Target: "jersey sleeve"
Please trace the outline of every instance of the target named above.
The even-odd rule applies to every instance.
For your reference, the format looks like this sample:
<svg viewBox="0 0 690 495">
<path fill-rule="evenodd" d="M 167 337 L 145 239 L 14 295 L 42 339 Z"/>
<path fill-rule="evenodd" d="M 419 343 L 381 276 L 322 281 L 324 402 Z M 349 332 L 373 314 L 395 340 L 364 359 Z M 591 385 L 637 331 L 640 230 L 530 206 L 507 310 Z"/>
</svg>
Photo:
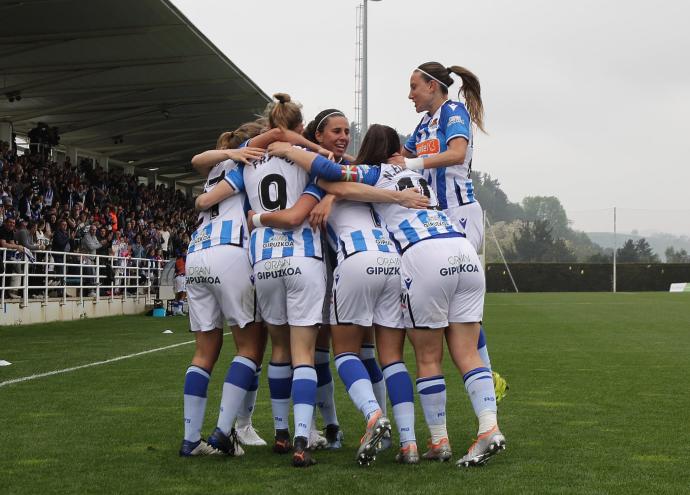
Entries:
<svg viewBox="0 0 690 495">
<path fill-rule="evenodd" d="M 230 170 L 225 174 L 224 179 L 236 192 L 241 192 L 245 190 L 245 187 L 243 177 L 243 165 L 239 164 L 235 169 Z"/>
<path fill-rule="evenodd" d="M 442 112 L 439 125 L 441 129 L 446 137 L 446 144 L 456 137 L 464 137 L 468 142 L 470 139 L 470 116 L 464 105 L 458 103 L 446 104 Z"/>
<path fill-rule="evenodd" d="M 312 161 L 311 170 L 312 174 L 318 177 L 329 181 L 358 182 L 374 186 L 377 182 L 380 174 L 380 167 L 372 167 L 365 165 L 341 165 L 333 162 L 324 157 L 319 155 Z"/>
<path fill-rule="evenodd" d="M 305 188 L 302 194 L 307 194 L 311 195 L 317 199 L 317 201 L 321 201 L 325 197 L 326 193 L 322 188 L 317 185 L 313 183 L 309 183 Z"/>
</svg>

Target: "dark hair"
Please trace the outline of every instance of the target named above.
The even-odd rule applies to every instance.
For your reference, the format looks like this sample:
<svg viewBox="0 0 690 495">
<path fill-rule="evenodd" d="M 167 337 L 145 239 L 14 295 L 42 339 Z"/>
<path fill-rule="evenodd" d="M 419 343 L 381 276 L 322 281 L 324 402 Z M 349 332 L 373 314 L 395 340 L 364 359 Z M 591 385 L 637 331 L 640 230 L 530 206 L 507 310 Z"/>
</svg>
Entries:
<svg viewBox="0 0 690 495">
<path fill-rule="evenodd" d="M 388 126 L 379 124 L 372 124 L 363 139 L 359 152 L 354 162 L 356 164 L 364 164 L 377 165 L 385 162 L 394 154 L 400 152 L 400 141 L 399 136 L 396 130 Z"/>
<path fill-rule="evenodd" d="M 339 110 L 332 108 L 321 111 L 315 116 L 313 120 L 308 123 L 303 133 L 303 136 L 310 141 L 316 143 L 316 132 L 323 132 L 327 124 L 331 117 L 340 116 L 345 117 L 345 114 Z"/>
<path fill-rule="evenodd" d="M 460 66 L 454 66 L 446 67 L 437 62 L 428 62 L 418 66 L 419 72 L 421 76 L 425 81 L 429 82 L 435 79 L 440 82 L 439 87 L 444 94 L 448 94 L 448 88 L 455 82 L 449 74 L 454 73 L 461 78 L 462 85 L 458 92 L 458 96 L 462 93 L 469 113 L 472 119 L 479 129 L 485 132 L 483 119 L 484 115 L 483 104 L 481 98 L 481 88 L 477 76 L 467 69 Z"/>
</svg>

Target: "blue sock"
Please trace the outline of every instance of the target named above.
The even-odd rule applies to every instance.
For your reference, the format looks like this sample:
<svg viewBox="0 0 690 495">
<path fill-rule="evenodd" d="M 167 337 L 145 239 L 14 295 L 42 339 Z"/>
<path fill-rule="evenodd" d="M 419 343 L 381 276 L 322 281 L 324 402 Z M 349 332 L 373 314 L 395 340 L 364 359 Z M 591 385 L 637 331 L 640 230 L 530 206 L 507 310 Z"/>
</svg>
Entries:
<svg viewBox="0 0 690 495">
<path fill-rule="evenodd" d="M 393 414 L 399 434 L 401 447 L 416 442 L 414 426 L 414 394 L 412 382 L 407 369 L 404 363 L 400 361 L 389 364 L 382 369 L 385 379 L 388 393 L 393 409 Z"/>
<path fill-rule="evenodd" d="M 220 410 L 217 427 L 228 436 L 233 426 L 239 410 L 242 406 L 246 395 L 254 380 L 254 376 L 256 371 L 256 364 L 250 359 L 240 356 L 235 356 L 228 370 L 223 387 L 220 406 Z"/>
<path fill-rule="evenodd" d="M 471 401 L 475 414 L 479 417 L 482 413 L 487 412 L 497 413 L 497 408 L 493 380 L 491 370 L 481 366 L 470 371 L 463 376 L 464 384 Z"/>
<path fill-rule="evenodd" d="M 374 395 L 385 417 L 387 409 L 386 388 L 385 381 L 381 370 L 375 358 L 375 346 L 372 344 L 362 344 L 360 351 L 360 357 L 369 375 L 374 393 Z"/>
<path fill-rule="evenodd" d="M 210 378 L 210 373 L 200 367 L 192 365 L 188 368 L 185 376 L 184 391 L 184 440 L 191 442 L 196 442 L 200 440 L 207 399 L 207 391 Z"/>
<path fill-rule="evenodd" d="M 362 413 L 367 421 L 371 414 L 380 409 L 379 404 L 376 399 L 369 376 L 365 367 L 359 357 L 353 353 L 342 353 L 335 357 L 335 362 L 338 373 L 344 384 L 350 397 L 355 405 Z"/>
<path fill-rule="evenodd" d="M 256 370 L 253 381 L 245 396 L 244 402 L 237 415 L 237 420 L 238 426 L 244 426 L 252 423 L 251 417 L 255 407 L 262 368 L 260 364 Z"/>
<path fill-rule="evenodd" d="M 446 423 L 446 387 L 443 375 L 438 375 L 430 377 L 420 378 L 416 380 L 417 389 L 427 425 L 429 426 L 433 443 L 436 444 L 443 438 L 447 438 Z"/>
<path fill-rule="evenodd" d="M 316 349 L 315 354 L 315 368 L 317 375 L 317 380 L 316 403 L 320 411 L 326 425 L 339 425 L 338 421 L 334 399 L 334 385 L 330 368 L 330 353 L 328 349 Z"/>
<path fill-rule="evenodd" d="M 268 381 L 275 429 L 289 429 L 289 417 L 290 399 L 293 377 L 291 363 L 274 363 L 270 362 L 268 368 Z"/>
<path fill-rule="evenodd" d="M 481 359 L 485 366 L 487 368 L 491 370 L 491 364 L 487 346 L 486 343 L 486 339 L 484 330 L 483 326 L 480 326 L 480 332 L 478 340 L 477 349 Z"/>
<path fill-rule="evenodd" d="M 303 365 L 295 368 L 293 372 L 292 394 L 294 409 L 295 437 L 303 437 L 308 438 L 311 428 L 315 402 L 317 385 L 317 374 L 315 368 L 307 365 Z"/>
</svg>

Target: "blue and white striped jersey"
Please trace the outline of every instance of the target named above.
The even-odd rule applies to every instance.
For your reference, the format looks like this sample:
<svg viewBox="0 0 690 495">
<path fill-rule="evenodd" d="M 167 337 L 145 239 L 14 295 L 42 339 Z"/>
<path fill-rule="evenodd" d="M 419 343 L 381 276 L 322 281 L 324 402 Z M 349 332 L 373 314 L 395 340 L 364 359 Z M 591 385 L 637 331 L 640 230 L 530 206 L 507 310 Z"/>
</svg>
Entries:
<svg viewBox="0 0 690 495">
<path fill-rule="evenodd" d="M 368 203 L 344 200 L 336 202 L 328 219 L 328 242 L 337 254 L 339 263 L 356 252 L 367 251 L 396 252 L 396 248 L 390 239 L 388 234 L 382 226 L 376 214 Z"/>
<path fill-rule="evenodd" d="M 233 245 L 241 247 L 246 246 L 247 236 L 247 229 L 243 203 L 245 198 L 244 194 L 236 194 L 227 198 L 205 211 L 199 213 L 199 226 L 192 235 L 188 248 L 188 253 L 190 253 L 218 245 Z M 226 173 L 236 168 L 237 164 L 231 160 L 226 160 L 215 165 L 210 172 L 204 188 L 204 192 L 210 191 L 218 182 L 222 181 Z"/>
<path fill-rule="evenodd" d="M 258 214 L 291 208 L 303 194 L 312 194 L 319 202 L 323 197 L 325 192 L 311 182 L 309 174 L 292 162 L 281 158 L 265 155 L 263 159 L 254 162 L 250 165 L 241 166 L 227 174 L 225 179 L 236 191 L 245 191 L 251 208 Z M 267 259 L 295 256 L 322 258 L 320 231 L 312 230 L 307 220 L 299 228 L 287 230 L 268 227 L 257 228 L 252 231 L 249 244 L 251 264 Z"/>
<path fill-rule="evenodd" d="M 450 166 L 424 170 L 423 174 L 429 185 L 433 188 L 437 195 L 442 209 L 471 203 L 475 201 L 473 190 L 472 181 L 470 177 L 473 151 L 473 139 L 470 115 L 463 103 L 450 100 L 446 100 L 433 115 L 425 114 L 413 133 L 405 144 L 406 149 L 420 157 L 426 157 L 442 153 L 448 149 L 448 143 L 453 139 L 461 137 L 469 141 L 464 163 Z"/>
<path fill-rule="evenodd" d="M 379 188 L 393 190 L 402 190 L 414 187 L 423 192 L 430 200 L 429 208 L 424 210 L 408 209 L 396 203 L 373 203 L 373 209 L 382 219 L 400 253 L 418 241 L 433 237 L 465 236 L 454 228 L 451 221 L 441 209 L 435 193 L 428 185 L 425 179 L 417 172 L 404 169 L 396 165 L 383 164 L 379 166 L 357 165 L 339 165 L 320 156 L 312 162 L 312 174 L 330 181 L 338 180 L 364 183 Z"/>
</svg>

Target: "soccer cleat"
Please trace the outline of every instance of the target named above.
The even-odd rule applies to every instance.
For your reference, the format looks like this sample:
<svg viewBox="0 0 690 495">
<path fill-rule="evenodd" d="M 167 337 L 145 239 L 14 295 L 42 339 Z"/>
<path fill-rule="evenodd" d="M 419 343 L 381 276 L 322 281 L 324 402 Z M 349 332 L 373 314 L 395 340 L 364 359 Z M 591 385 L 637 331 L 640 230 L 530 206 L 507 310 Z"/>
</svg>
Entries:
<svg viewBox="0 0 690 495">
<path fill-rule="evenodd" d="M 377 454 L 392 447 L 392 440 L 390 431 L 385 433 L 380 443 L 377 447 Z"/>
<path fill-rule="evenodd" d="M 325 432 L 325 436 L 327 440 L 328 444 L 326 449 L 338 449 L 342 448 L 342 444 L 344 439 L 344 435 L 339 425 L 331 424 L 326 426 Z"/>
<path fill-rule="evenodd" d="M 494 385 L 496 400 L 497 403 L 501 401 L 507 394 L 507 390 L 510 390 L 506 380 L 497 372 L 493 371 L 492 374 Z"/>
<path fill-rule="evenodd" d="M 211 455 L 222 455 L 222 452 L 210 445 L 205 441 L 200 439 L 196 442 L 191 442 L 184 439 L 179 451 L 179 456 L 184 457 L 204 456 Z"/>
<path fill-rule="evenodd" d="M 478 436 L 476 440 L 469 449 L 466 455 L 461 458 L 456 464 L 459 467 L 482 466 L 494 455 L 506 448 L 506 442 L 505 438 L 496 424 L 492 429 Z"/>
<path fill-rule="evenodd" d="M 327 448 L 329 444 L 328 440 L 323 436 L 322 436 L 320 431 L 313 426 L 309 433 L 308 444 L 308 448 L 311 450 L 318 450 Z"/>
<path fill-rule="evenodd" d="M 244 455 L 244 451 L 239 443 L 235 429 L 233 427 L 229 435 L 225 435 L 221 429 L 216 428 L 209 437 L 207 441 L 209 445 L 227 455 L 232 456 L 239 456 Z"/>
<path fill-rule="evenodd" d="M 410 443 L 405 447 L 401 447 L 399 452 L 396 456 L 396 462 L 403 464 L 419 464 L 419 456 L 417 447 L 416 443 Z"/>
<path fill-rule="evenodd" d="M 258 434 L 256 430 L 251 423 L 241 426 L 236 426 L 237 437 L 240 444 L 247 446 L 265 446 L 267 445 L 266 441 L 261 438 Z"/>
<path fill-rule="evenodd" d="M 360 466 L 368 466 L 376 459 L 376 455 L 379 451 L 383 438 L 387 433 L 390 439 L 391 424 L 389 420 L 383 416 L 382 411 L 379 410 L 369 419 L 365 433 L 361 440 L 356 456 L 356 460 Z"/>
<path fill-rule="evenodd" d="M 443 438 L 438 442 L 434 444 L 430 438 L 427 445 L 429 450 L 422 455 L 422 458 L 426 460 L 437 460 L 441 462 L 445 462 L 451 459 L 452 455 L 451 448 L 449 444 L 448 438 Z"/>
<path fill-rule="evenodd" d="M 299 437 L 295 437 L 294 444 L 293 460 L 292 462 L 294 467 L 308 467 L 317 463 L 311 456 L 311 453 L 308 449 L 308 442 L 306 437 L 297 436 Z"/>
<path fill-rule="evenodd" d="M 273 448 L 273 452 L 280 454 L 285 454 L 289 453 L 292 448 L 292 443 L 291 445 L 289 430 L 285 429 L 276 430 Z"/>
</svg>

